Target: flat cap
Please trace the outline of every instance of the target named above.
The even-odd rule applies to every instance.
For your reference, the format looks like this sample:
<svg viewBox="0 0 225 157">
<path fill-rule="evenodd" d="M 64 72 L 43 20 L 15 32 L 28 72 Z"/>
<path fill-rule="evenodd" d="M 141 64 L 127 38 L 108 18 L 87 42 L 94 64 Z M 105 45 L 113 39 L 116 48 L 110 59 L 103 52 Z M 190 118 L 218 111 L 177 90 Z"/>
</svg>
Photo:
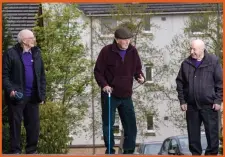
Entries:
<svg viewBox="0 0 225 157">
<path fill-rule="evenodd" d="M 128 39 L 133 37 L 133 35 L 130 30 L 124 27 L 120 27 L 122 28 L 118 28 L 115 32 L 115 35 L 114 33 L 115 38 L 120 39 Z"/>
</svg>

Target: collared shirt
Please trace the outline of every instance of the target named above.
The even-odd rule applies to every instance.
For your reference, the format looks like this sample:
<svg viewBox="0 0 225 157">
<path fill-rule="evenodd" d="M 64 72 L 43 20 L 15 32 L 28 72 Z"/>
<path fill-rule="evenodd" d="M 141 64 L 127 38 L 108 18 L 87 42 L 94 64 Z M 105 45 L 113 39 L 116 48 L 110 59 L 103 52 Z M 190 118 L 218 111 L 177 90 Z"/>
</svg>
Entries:
<svg viewBox="0 0 225 157">
<path fill-rule="evenodd" d="M 202 62 L 202 60 L 200 61 L 196 60 L 198 59 L 191 58 L 192 63 L 194 64 L 197 69 Z"/>
<path fill-rule="evenodd" d="M 25 53 L 29 53 L 32 54 L 31 49 L 27 51 L 23 51 L 23 55 Z"/>
<path fill-rule="evenodd" d="M 25 77 L 25 95 L 27 96 L 31 96 L 32 92 L 34 77 L 33 62 L 32 53 L 30 49 L 28 52 L 26 52 L 24 51 L 22 55 L 23 65 L 24 63 Z"/>
</svg>

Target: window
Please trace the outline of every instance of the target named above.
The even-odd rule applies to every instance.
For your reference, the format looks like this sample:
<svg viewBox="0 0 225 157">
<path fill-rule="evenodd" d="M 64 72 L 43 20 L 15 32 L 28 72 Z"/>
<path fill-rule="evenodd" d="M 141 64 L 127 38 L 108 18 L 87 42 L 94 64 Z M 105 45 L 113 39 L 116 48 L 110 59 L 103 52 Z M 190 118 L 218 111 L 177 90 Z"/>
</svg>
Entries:
<svg viewBox="0 0 225 157">
<path fill-rule="evenodd" d="M 112 17 L 102 17 L 101 20 L 101 34 L 105 35 L 112 34 L 113 34 L 114 28 L 116 28 L 117 24 L 117 21 L 116 20 L 111 18 Z"/>
<path fill-rule="evenodd" d="M 152 81 L 152 67 L 148 66 L 147 68 L 146 66 L 146 80 L 148 81 Z"/>
<path fill-rule="evenodd" d="M 120 125 L 120 120 L 119 116 L 118 111 L 116 111 L 115 116 L 115 122 L 113 128 L 114 137 L 115 136 L 121 136 Z"/>
<path fill-rule="evenodd" d="M 144 31 L 148 31 L 148 33 L 151 29 L 150 22 L 150 16 L 145 16 L 144 21 Z"/>
<path fill-rule="evenodd" d="M 180 146 L 183 151 L 189 151 L 189 148 L 188 137 L 183 137 L 185 138 L 179 138 Z"/>
<path fill-rule="evenodd" d="M 153 116 L 154 115 L 148 114 L 147 117 L 147 130 L 154 130 Z"/>
<path fill-rule="evenodd" d="M 120 119 L 118 112 L 119 111 L 116 111 L 115 116 L 115 121 L 113 127 L 113 132 L 115 140 L 120 140 L 122 135 L 121 132 L 122 134 L 122 127 Z M 101 139 L 103 140 L 104 139 L 102 134 Z"/>
<path fill-rule="evenodd" d="M 189 21 L 191 21 L 189 25 L 191 29 L 192 34 L 195 35 L 199 35 L 203 34 L 207 31 L 208 27 L 208 24 L 209 20 L 207 16 L 201 15 L 196 15 L 194 16 L 193 16 L 189 19 L 192 19 Z"/>
<path fill-rule="evenodd" d="M 154 155 L 158 155 L 159 152 L 161 148 L 161 145 L 163 144 L 159 143 L 156 143 L 152 144 L 146 144 L 144 154 Z"/>
<path fill-rule="evenodd" d="M 170 139 L 167 139 L 163 144 L 162 148 L 162 152 L 165 153 L 167 153 L 169 148 Z"/>
<path fill-rule="evenodd" d="M 176 152 L 178 148 L 178 144 L 176 140 L 174 138 L 173 140 L 172 138 L 171 143 L 169 147 L 169 150 L 175 150 L 175 152 Z"/>
<path fill-rule="evenodd" d="M 166 117 L 165 115 L 164 120 L 168 120 L 169 119 L 167 115 Z"/>
<path fill-rule="evenodd" d="M 137 152 L 141 154 L 142 152 L 143 154 L 145 145 L 143 143 L 141 144 L 140 144 L 137 150 Z"/>
<path fill-rule="evenodd" d="M 146 81 L 148 82 L 152 82 L 153 81 L 152 76 L 153 72 L 152 67 L 152 65 L 145 65 L 146 77 Z"/>
</svg>

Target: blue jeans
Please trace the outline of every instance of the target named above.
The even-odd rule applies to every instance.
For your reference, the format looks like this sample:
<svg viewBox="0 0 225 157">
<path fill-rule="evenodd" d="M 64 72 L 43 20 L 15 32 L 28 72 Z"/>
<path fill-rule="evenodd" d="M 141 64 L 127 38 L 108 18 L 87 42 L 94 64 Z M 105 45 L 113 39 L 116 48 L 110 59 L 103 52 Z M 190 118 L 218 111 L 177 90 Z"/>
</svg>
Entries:
<svg viewBox="0 0 225 157">
<path fill-rule="evenodd" d="M 115 115 L 116 109 L 117 107 L 118 111 L 121 121 L 124 131 L 124 140 L 123 147 L 124 153 L 129 154 L 133 154 L 135 148 L 137 131 L 136 120 L 133 103 L 131 97 L 125 98 L 119 98 L 112 96 L 111 95 L 110 107 L 111 105 L 110 112 L 110 127 L 109 124 L 109 101 L 108 96 L 106 93 L 102 93 L 102 115 L 103 129 L 103 133 L 106 150 L 106 154 L 109 154 L 109 149 L 108 151 L 109 145 L 109 139 L 110 141 L 110 154 L 114 154 L 116 152 L 113 148 L 115 144 L 114 141 L 113 128 L 115 121 Z M 109 127 L 110 129 L 110 140 L 109 137 Z"/>
</svg>

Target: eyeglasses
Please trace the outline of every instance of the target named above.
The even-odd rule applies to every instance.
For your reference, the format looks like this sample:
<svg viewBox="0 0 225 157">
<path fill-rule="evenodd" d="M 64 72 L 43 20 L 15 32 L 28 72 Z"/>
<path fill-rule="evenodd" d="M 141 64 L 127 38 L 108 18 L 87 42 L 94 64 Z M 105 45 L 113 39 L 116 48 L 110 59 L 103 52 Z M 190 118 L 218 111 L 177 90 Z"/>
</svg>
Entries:
<svg viewBox="0 0 225 157">
<path fill-rule="evenodd" d="M 35 40 L 37 38 L 33 37 L 29 37 L 27 38 L 23 38 L 26 39 Z"/>
</svg>

